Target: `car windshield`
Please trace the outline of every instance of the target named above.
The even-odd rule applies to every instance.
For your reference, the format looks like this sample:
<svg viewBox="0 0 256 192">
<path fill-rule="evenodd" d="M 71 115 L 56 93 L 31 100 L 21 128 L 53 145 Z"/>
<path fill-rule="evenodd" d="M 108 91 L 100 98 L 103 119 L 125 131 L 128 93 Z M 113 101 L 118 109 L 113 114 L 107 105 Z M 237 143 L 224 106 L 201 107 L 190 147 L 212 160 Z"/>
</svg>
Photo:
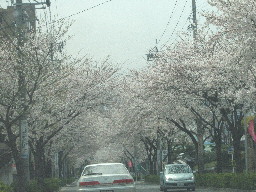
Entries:
<svg viewBox="0 0 256 192">
<path fill-rule="evenodd" d="M 190 167 L 186 165 L 174 165 L 170 166 L 167 166 L 165 170 L 166 173 L 168 174 L 183 173 L 192 173 L 192 171 Z"/>
<path fill-rule="evenodd" d="M 110 165 L 95 165 L 87 166 L 84 170 L 82 174 L 83 175 L 94 175 L 111 174 L 127 174 L 128 172 L 128 171 L 124 166 L 120 164 L 116 164 L 112 165 L 108 164 Z"/>
</svg>

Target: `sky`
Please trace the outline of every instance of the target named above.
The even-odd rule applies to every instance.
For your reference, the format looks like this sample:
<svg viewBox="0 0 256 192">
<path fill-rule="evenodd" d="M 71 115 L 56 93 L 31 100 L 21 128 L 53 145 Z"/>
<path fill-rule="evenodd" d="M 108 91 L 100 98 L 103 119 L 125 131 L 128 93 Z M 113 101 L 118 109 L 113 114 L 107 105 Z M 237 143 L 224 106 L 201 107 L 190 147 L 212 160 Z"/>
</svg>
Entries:
<svg viewBox="0 0 256 192">
<path fill-rule="evenodd" d="M 69 31 L 73 38 L 67 43 L 66 48 L 69 54 L 82 56 L 87 55 L 98 61 L 104 60 L 109 55 L 112 62 L 117 63 L 124 69 L 140 68 L 147 65 L 146 55 L 153 47 L 157 46 L 159 50 L 165 45 L 170 44 L 177 41 L 180 31 L 186 31 L 192 34 L 192 31 L 187 30 L 188 26 L 192 23 L 192 0 L 71 0 L 51 0 L 51 7 L 44 10 L 37 8 L 37 15 L 45 15 L 53 20 L 67 17 L 74 22 Z M 197 8 L 197 19 L 200 23 L 203 19 L 200 12 L 208 7 L 207 0 L 196 0 Z M 0 5 L 3 7 L 10 4 L 12 0 L 0 0 Z M 36 2 L 33 0 L 23 0 L 23 3 Z M 36 0 L 41 2 L 45 0 Z"/>
</svg>

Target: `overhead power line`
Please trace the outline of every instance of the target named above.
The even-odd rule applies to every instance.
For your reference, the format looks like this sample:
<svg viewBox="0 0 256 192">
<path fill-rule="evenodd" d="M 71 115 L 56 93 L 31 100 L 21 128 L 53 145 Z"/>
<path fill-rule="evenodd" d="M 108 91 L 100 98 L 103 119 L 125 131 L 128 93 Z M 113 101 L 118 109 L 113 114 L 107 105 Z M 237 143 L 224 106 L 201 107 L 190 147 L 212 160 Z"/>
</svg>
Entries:
<svg viewBox="0 0 256 192">
<path fill-rule="evenodd" d="M 176 24 L 171 34 L 171 35 L 164 45 L 162 45 L 161 50 L 166 46 L 167 46 L 168 41 L 169 42 L 173 35 L 176 30 L 176 29 L 179 24 L 181 18 L 183 14 L 187 4 L 188 0 L 186 0 L 186 1 L 183 7 L 182 11 Z"/>
<path fill-rule="evenodd" d="M 156 46 L 150 49 L 149 50 L 149 54 L 145 54 L 147 55 L 147 60 L 150 61 L 150 57 L 153 57 L 154 54 L 150 52 L 158 52 L 157 44 L 160 43 L 160 42 L 162 38 L 166 32 L 171 20 L 176 7 L 178 2 L 178 0 L 176 0 L 170 15 L 169 19 L 163 32 L 160 38 L 158 39 L 156 39 Z"/>
<path fill-rule="evenodd" d="M 191 21 L 190 23 L 191 18 L 189 18 L 193 15 L 192 14 L 191 12 L 187 20 L 182 27 L 180 31 L 184 31 L 185 29 L 186 26 L 188 31 L 190 28 L 191 30 Z M 173 42 L 168 46 L 170 46 L 174 45 L 178 40 L 178 38 L 180 38 L 180 36 L 175 38 Z"/>
<path fill-rule="evenodd" d="M 165 44 L 164 43 L 160 49 L 160 51 L 166 46 L 167 46 L 167 44 L 172 37 L 174 33 L 175 32 L 177 27 L 179 24 L 181 18 L 187 5 L 188 0 L 186 0 L 185 4 L 184 5 L 178 20 L 171 34 L 171 35 Z M 150 49 L 148 54 L 146 54 L 147 56 L 147 61 L 152 61 L 152 59 L 156 57 L 156 53 L 159 52 L 159 50 L 157 46 L 157 45 L 155 47 Z M 167 24 L 166 28 L 161 37 L 161 39 L 164 34 L 170 22 L 171 17 L 171 15 Z M 156 40 L 156 44 L 158 44 L 160 42 Z M 177 1 L 176 0 L 175 6 L 177 5 Z M 173 9 L 172 13 L 174 11 Z M 155 53 L 153 53 L 154 51 Z"/>
<path fill-rule="evenodd" d="M 100 3 L 91 7 L 78 12 L 62 18 L 55 20 L 52 21 L 52 23 L 64 20 L 65 19 L 70 18 L 77 15 L 85 12 L 100 6 L 110 2 L 114 0 L 107 0 L 107 1 Z"/>
<path fill-rule="evenodd" d="M 170 22 L 174 12 L 177 5 L 178 0 L 176 0 L 175 5 L 174 5 L 171 13 L 169 19 L 163 32 L 161 36 L 158 40 L 158 42 L 159 44 L 166 31 L 168 26 L 169 26 Z"/>
</svg>

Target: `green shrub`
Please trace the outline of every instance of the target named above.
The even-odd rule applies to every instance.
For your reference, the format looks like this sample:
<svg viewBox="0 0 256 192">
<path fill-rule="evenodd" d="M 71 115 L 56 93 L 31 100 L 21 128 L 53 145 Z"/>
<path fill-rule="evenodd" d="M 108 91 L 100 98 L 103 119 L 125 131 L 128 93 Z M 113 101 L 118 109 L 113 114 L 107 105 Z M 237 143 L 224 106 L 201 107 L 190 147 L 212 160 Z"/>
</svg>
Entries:
<svg viewBox="0 0 256 192">
<path fill-rule="evenodd" d="M 149 175 L 145 176 L 145 182 L 149 183 L 158 184 L 160 183 L 160 177 L 157 175 Z"/>
<path fill-rule="evenodd" d="M 56 178 L 46 178 L 44 181 L 44 183 L 40 183 L 40 186 L 36 180 L 31 180 L 26 188 L 27 192 L 55 192 L 59 191 L 59 190 L 63 184 L 61 179 Z M 15 189 L 19 188 L 18 187 L 17 184 L 13 184 L 14 188 Z M 0 192 L 2 192 L 1 189 Z M 18 191 L 17 190 L 13 190 L 16 191 Z"/>
<path fill-rule="evenodd" d="M 256 174 L 251 174 L 253 173 L 247 174 L 243 174 L 226 173 L 223 173 L 219 174 L 196 174 L 196 185 L 199 186 L 209 187 L 224 188 L 243 189 L 247 190 L 251 190 L 256 189 Z"/>
<path fill-rule="evenodd" d="M 59 190 L 61 186 L 63 186 L 62 180 L 58 178 L 48 178 L 46 179 L 45 180 L 45 192 L 55 192 Z"/>
<path fill-rule="evenodd" d="M 64 178 L 66 179 L 62 179 L 62 186 L 64 186 L 64 185 L 73 183 L 76 179 L 74 178 Z"/>
<path fill-rule="evenodd" d="M 32 181 L 29 181 L 29 183 L 27 187 L 27 191 L 30 192 L 44 192 L 44 190 L 36 183 L 38 182 L 34 180 L 30 180 Z"/>
<path fill-rule="evenodd" d="M 9 186 L 0 181 L 0 192 L 12 192 L 13 190 L 12 191 L 12 187 Z"/>
</svg>

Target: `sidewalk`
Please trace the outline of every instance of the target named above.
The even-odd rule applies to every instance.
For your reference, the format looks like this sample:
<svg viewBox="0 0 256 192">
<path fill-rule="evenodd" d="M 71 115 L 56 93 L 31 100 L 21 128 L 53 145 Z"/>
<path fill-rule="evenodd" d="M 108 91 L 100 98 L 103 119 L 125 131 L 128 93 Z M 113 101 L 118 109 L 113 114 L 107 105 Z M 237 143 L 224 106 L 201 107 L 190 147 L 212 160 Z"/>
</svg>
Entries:
<svg viewBox="0 0 256 192">
<path fill-rule="evenodd" d="M 206 187 L 208 188 L 204 187 L 195 187 L 198 189 L 210 189 L 215 190 L 221 192 L 256 192 L 256 190 L 246 190 L 238 189 L 224 188 L 214 188 Z"/>
</svg>

